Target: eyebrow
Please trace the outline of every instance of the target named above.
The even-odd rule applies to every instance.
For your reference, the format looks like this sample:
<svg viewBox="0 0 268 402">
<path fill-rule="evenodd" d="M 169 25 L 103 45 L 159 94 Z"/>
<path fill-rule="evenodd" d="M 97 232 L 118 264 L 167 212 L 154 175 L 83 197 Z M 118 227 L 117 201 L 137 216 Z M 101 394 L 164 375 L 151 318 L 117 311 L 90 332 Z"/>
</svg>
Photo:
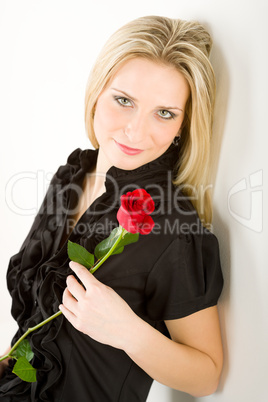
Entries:
<svg viewBox="0 0 268 402">
<path fill-rule="evenodd" d="M 132 100 L 136 102 L 138 100 L 132 96 L 124 91 L 116 88 L 112 88 L 110 89 L 114 90 L 118 92 L 121 92 L 123 94 L 127 97 L 132 99 Z M 180 111 L 183 112 L 183 109 L 180 108 L 176 106 L 164 106 L 160 105 L 158 106 L 157 107 L 157 108 L 164 109 L 164 110 L 169 109 L 175 109 Z"/>
</svg>

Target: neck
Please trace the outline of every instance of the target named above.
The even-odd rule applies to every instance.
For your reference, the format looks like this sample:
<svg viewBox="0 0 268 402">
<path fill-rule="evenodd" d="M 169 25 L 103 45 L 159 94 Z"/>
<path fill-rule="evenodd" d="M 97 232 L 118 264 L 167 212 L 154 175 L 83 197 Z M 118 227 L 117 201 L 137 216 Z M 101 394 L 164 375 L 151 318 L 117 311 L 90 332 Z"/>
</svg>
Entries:
<svg viewBox="0 0 268 402">
<path fill-rule="evenodd" d="M 107 160 L 104 154 L 103 153 L 101 148 L 100 147 L 98 154 L 96 166 L 93 172 L 92 173 L 92 179 L 91 186 L 92 190 L 91 190 L 94 197 L 95 199 L 105 191 L 105 180 L 107 171 L 110 169 L 111 165 Z"/>
</svg>

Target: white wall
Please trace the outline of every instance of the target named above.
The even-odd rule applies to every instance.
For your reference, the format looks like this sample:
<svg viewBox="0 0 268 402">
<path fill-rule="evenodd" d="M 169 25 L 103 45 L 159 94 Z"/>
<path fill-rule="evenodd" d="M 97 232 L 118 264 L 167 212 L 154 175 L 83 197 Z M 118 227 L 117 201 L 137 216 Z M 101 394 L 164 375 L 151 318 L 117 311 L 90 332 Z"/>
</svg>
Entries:
<svg viewBox="0 0 268 402">
<path fill-rule="evenodd" d="M 0 293 L 0 353 L 4 351 L 16 328 L 9 314 L 10 300 L 5 283 L 6 269 L 10 256 L 17 252 L 32 222 L 33 212 L 28 216 L 19 214 L 19 208 L 37 209 L 51 174 L 73 149 L 90 147 L 84 132 L 83 113 L 84 89 L 89 70 L 100 48 L 111 33 L 124 23 L 139 16 L 155 14 L 186 19 L 197 19 L 208 27 L 214 38 L 212 61 L 216 71 L 218 86 L 214 136 L 215 176 L 216 182 L 215 189 L 214 230 L 220 242 L 221 255 L 225 281 L 225 287 L 220 302 L 220 315 L 224 340 L 225 362 L 221 384 L 214 395 L 202 399 L 202 401 L 229 402 L 265 402 L 267 398 L 266 388 L 268 367 L 267 328 L 267 221 L 264 206 L 268 202 L 264 184 L 267 180 L 267 70 L 267 0 L 256 0 L 252 2 L 228 0 L 223 1 L 207 0 L 123 1 L 41 0 L 0 0 L 0 128 L 1 132 L 0 185 L 1 236 Z M 191 402 L 200 400 L 155 383 L 148 398 L 148 402 Z M 20 172 L 28 172 L 27 180 L 17 181 L 11 194 L 12 185 Z"/>
</svg>

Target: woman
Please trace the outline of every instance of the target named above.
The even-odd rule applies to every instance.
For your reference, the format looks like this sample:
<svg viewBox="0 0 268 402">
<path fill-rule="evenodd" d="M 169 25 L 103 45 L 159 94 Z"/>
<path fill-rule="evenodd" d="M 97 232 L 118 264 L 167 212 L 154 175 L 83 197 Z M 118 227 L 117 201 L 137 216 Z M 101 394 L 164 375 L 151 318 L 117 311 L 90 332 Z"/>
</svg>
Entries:
<svg viewBox="0 0 268 402">
<path fill-rule="evenodd" d="M 109 40 L 100 54 L 90 75 L 86 92 L 85 118 L 88 135 L 96 150 L 74 151 L 69 157 L 66 165 L 60 167 L 52 180 L 48 193 L 20 252 L 11 259 L 8 272 L 8 286 L 13 299 L 12 313 L 20 327 L 12 343 L 27 329 L 60 309 L 65 317 L 60 317 L 33 333 L 30 340 L 34 354 L 33 365 L 38 369 L 37 382 L 33 384 L 23 382 L 11 373 L 12 361 L 6 369 L 0 388 L 0 395 L 3 401 L 145 401 L 153 379 L 174 388 L 200 397 L 216 391 L 222 367 L 222 348 L 217 309 L 217 303 L 223 285 L 217 239 L 208 229 L 211 222 L 211 200 L 207 189 L 209 172 L 209 155 L 215 87 L 213 70 L 208 59 L 212 40 L 200 23 L 150 16 L 131 21 L 117 31 Z M 156 208 L 152 216 L 156 225 L 150 235 L 140 236 L 139 242 L 126 247 L 122 254 L 111 257 L 93 276 L 83 266 L 68 260 L 66 246 L 67 239 L 80 243 L 90 251 L 118 225 L 116 218 L 120 195 L 139 187 L 144 188 L 154 199 Z"/>
</svg>

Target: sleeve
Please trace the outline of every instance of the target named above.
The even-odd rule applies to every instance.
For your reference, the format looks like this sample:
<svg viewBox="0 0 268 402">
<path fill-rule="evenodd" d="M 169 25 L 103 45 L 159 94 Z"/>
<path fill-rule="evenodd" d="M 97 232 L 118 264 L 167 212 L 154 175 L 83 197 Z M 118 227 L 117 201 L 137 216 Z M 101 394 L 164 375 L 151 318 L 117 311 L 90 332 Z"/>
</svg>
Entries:
<svg viewBox="0 0 268 402">
<path fill-rule="evenodd" d="M 216 305 L 222 290 L 223 284 L 223 279 L 220 261 L 218 239 L 210 232 L 206 231 L 206 234 L 190 234 L 180 235 L 172 241 L 159 258 L 148 276 L 145 290 L 147 311 L 149 317 L 153 320 L 168 320 L 181 318 L 203 309 Z"/>
</svg>

